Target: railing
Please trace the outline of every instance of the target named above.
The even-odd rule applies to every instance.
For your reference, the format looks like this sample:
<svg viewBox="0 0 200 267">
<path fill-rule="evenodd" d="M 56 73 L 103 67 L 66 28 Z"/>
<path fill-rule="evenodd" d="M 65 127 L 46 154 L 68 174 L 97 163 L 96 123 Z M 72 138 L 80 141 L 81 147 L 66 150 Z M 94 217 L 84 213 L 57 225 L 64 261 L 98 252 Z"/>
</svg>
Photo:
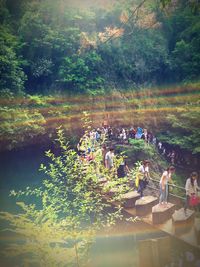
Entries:
<svg viewBox="0 0 200 267">
<path fill-rule="evenodd" d="M 169 193 L 172 196 L 178 198 L 182 200 L 185 200 L 185 188 L 174 184 L 168 183 L 169 189 Z M 152 178 L 149 180 L 152 181 L 158 184 L 158 187 L 153 187 L 149 185 L 147 186 L 150 188 L 154 190 L 160 191 L 158 190 L 160 190 L 159 185 L 160 181 Z M 179 193 L 181 190 L 182 194 L 178 195 L 172 192 L 170 192 L 171 191 L 171 187 L 173 191 L 174 187 L 176 189 L 178 189 Z"/>
</svg>

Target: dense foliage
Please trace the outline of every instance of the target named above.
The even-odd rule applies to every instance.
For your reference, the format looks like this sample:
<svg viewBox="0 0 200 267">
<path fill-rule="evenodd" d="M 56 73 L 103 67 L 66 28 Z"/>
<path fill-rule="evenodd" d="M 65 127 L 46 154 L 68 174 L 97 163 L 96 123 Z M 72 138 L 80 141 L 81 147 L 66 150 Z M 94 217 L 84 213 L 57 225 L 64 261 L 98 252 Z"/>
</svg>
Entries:
<svg viewBox="0 0 200 267">
<path fill-rule="evenodd" d="M 195 153 L 199 153 L 198 140 L 199 114 L 198 103 L 198 93 L 199 83 L 194 83 L 193 89 L 187 84 L 182 85 L 182 91 L 180 97 L 177 87 L 173 96 L 166 92 L 161 86 L 159 90 L 152 89 L 154 85 L 198 80 L 200 71 L 200 26 L 198 1 L 179 0 L 175 2 L 169 0 L 153 1 L 149 0 L 143 1 L 104 1 L 104 5 L 95 1 L 78 1 L 46 0 L 42 1 L 12 0 L 0 0 L 0 77 L 0 96 L 2 100 L 0 114 L 2 122 L 0 129 L 0 139 L 6 147 L 13 148 L 17 144 L 47 132 L 58 124 L 65 122 L 67 128 L 73 128 L 71 116 L 75 119 L 74 114 L 84 110 L 92 112 L 122 109 L 127 111 L 143 109 L 145 112 L 135 111 L 135 124 L 138 120 L 148 128 L 152 128 L 154 118 L 167 126 L 172 131 L 164 137 L 166 142 L 178 145 Z M 67 98 L 60 100 L 60 95 L 75 96 L 84 93 L 89 101 L 80 104 L 76 103 L 76 99 L 70 103 Z M 150 110 L 152 106 L 161 112 L 156 111 L 147 119 Z M 57 96 L 47 99 L 41 95 L 53 93 Z M 97 99 L 100 93 L 105 97 L 102 102 Z M 145 85 L 152 88 L 146 91 L 140 89 Z M 174 110 L 174 104 L 180 106 L 183 110 Z M 185 102 L 190 105 L 189 110 L 183 107 Z M 124 115 L 122 122 L 131 118 Z M 164 111 L 169 112 L 168 116 L 163 116 Z M 108 103 L 106 96 L 113 100 Z M 173 109 L 165 108 L 173 105 Z M 168 91 L 173 90 L 172 85 Z M 14 101 L 16 94 L 18 99 Z"/>
<path fill-rule="evenodd" d="M 159 138 L 163 141 L 173 145 L 178 146 L 182 148 L 190 151 L 194 154 L 200 153 L 200 145 L 199 124 L 200 124 L 199 119 L 199 113 L 197 110 L 193 109 L 193 110 L 189 107 L 185 108 L 181 108 L 177 117 L 173 114 L 167 115 L 167 120 L 169 124 L 172 129 L 171 131 L 168 131 L 163 134 L 159 134 Z"/>
<path fill-rule="evenodd" d="M 127 177 L 116 179 L 116 170 L 119 166 L 122 160 L 121 156 L 115 159 L 115 164 L 113 170 L 109 171 L 102 165 L 102 153 L 98 143 L 95 148 L 96 158 L 92 161 L 88 161 L 79 157 L 75 150 L 71 149 L 68 144 L 61 128 L 57 132 L 57 152 L 46 151 L 46 155 L 48 159 L 48 164 L 41 164 L 40 171 L 44 172 L 44 177 L 42 181 L 42 185 L 35 188 L 28 187 L 17 192 L 12 190 L 11 195 L 17 197 L 18 201 L 16 204 L 21 208 L 21 214 L 16 214 L 5 212 L 0 212 L 0 220 L 4 220 L 8 222 L 8 226 L 4 230 L 18 235 L 17 239 L 13 238 L 12 240 L 1 253 L 11 258 L 14 256 L 21 266 L 65 266 L 78 267 L 89 266 L 90 254 L 91 246 L 95 240 L 96 235 L 98 230 L 103 227 L 109 228 L 114 225 L 116 221 L 123 218 L 122 209 L 121 205 L 113 207 L 111 202 L 107 202 L 103 199 L 102 194 L 117 186 L 119 191 L 116 194 L 114 199 L 121 200 L 121 194 L 131 191 Z M 107 178 L 109 182 L 104 188 L 100 188 L 99 178 Z M 26 197 L 28 196 L 34 196 L 34 202 Z M 128 220 L 135 220 L 131 216 Z"/>
<path fill-rule="evenodd" d="M 9 89 L 17 94 L 21 91 L 30 92 L 48 92 L 52 90 L 60 90 L 64 92 L 84 92 L 88 91 L 93 94 L 106 88 L 115 87 L 126 88 L 136 84 L 159 84 L 199 78 L 200 62 L 199 44 L 200 46 L 199 9 L 191 7 L 186 0 L 180 0 L 172 4 L 168 1 L 161 1 L 165 9 L 160 9 L 160 4 L 153 1 L 144 1 L 142 6 L 138 1 L 115 1 L 114 6 L 109 5 L 112 1 L 105 1 L 105 6 L 92 4 L 89 6 L 87 2 L 77 2 L 73 4 L 69 1 L 54 0 L 36 1 L 26 1 L 0 0 L 0 21 L 1 25 L 0 38 L 1 47 L 0 54 L 0 71 L 1 77 L 0 90 Z"/>
</svg>

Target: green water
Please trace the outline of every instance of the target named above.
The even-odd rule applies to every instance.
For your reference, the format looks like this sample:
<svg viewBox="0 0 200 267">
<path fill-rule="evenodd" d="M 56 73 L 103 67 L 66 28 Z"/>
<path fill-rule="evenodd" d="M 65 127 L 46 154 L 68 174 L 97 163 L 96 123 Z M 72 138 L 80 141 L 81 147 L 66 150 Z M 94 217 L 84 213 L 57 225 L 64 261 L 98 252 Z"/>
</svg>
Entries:
<svg viewBox="0 0 200 267">
<path fill-rule="evenodd" d="M 138 244 L 143 240 L 152 239 L 168 236 L 164 233 L 156 230 L 152 227 L 140 222 L 135 224 L 123 221 L 114 228 L 109 231 L 102 232 L 96 237 L 96 241 L 92 247 L 91 254 L 91 267 L 143 267 L 139 265 L 139 251 Z M 41 162 L 45 163 L 46 159 L 43 152 L 50 148 L 32 146 L 20 150 L 1 153 L 0 158 L 1 165 L 0 172 L 0 210 L 17 213 L 18 211 L 15 198 L 9 197 L 10 190 L 15 189 L 15 190 L 22 189 L 28 186 L 33 187 L 41 184 L 43 174 L 38 171 Z M 182 242 L 172 238 L 170 251 L 166 251 L 166 253 L 170 253 L 170 262 L 160 267 L 184 266 L 196 267 L 200 266 L 200 260 L 199 251 L 187 245 Z M 20 260 L 9 257 L 1 257 L 0 267 L 9 267 L 20 266 Z M 6 244 L 16 237 L 12 234 L 8 234 L 3 236 L 1 233 L 0 244 L 0 248 L 1 252 L 5 248 Z M 26 200 L 31 202 L 32 198 L 26 199 Z M 1 229 L 3 226 L 1 223 Z"/>
<path fill-rule="evenodd" d="M 1 168 L 0 169 L 0 211 L 7 211 L 16 212 L 16 204 L 15 206 L 16 199 L 12 197 L 9 197 L 10 190 L 24 190 L 27 186 L 34 187 L 40 185 L 43 175 L 42 173 L 38 171 L 41 163 L 46 161 L 46 157 L 45 157 L 44 153 L 47 148 L 45 148 L 34 146 L 30 146 L 32 147 L 27 147 L 19 150 L 2 152 L 0 155 Z"/>
</svg>

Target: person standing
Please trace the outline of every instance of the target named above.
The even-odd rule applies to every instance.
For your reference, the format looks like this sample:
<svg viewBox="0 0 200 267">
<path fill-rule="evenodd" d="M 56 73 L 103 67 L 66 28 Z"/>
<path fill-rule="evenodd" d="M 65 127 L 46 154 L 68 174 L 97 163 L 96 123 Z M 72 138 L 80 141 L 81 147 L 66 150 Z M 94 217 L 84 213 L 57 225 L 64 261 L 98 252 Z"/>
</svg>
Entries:
<svg viewBox="0 0 200 267">
<path fill-rule="evenodd" d="M 157 142 L 157 139 L 154 135 L 152 141 L 154 146 L 156 146 Z"/>
<path fill-rule="evenodd" d="M 143 129 L 141 127 L 137 127 L 137 131 L 135 137 L 135 139 L 141 139 L 143 135 Z"/>
<path fill-rule="evenodd" d="M 103 144 L 101 150 L 102 158 L 103 164 L 106 168 L 105 163 L 105 157 L 107 152 L 107 148 L 105 144 Z"/>
<path fill-rule="evenodd" d="M 171 162 L 173 164 L 175 164 L 175 157 L 176 155 L 174 150 L 172 150 L 172 152 L 170 156 Z"/>
<path fill-rule="evenodd" d="M 129 168 L 125 159 L 123 159 L 119 166 L 117 170 L 117 174 L 118 178 L 123 178 L 130 172 Z"/>
<path fill-rule="evenodd" d="M 151 163 L 147 160 L 144 160 L 138 170 L 138 176 L 137 174 L 138 184 L 138 188 L 137 192 L 140 193 L 140 197 L 142 198 L 143 196 L 143 192 L 146 187 L 147 184 L 149 179 L 150 179 L 149 170 L 149 163 Z"/>
<path fill-rule="evenodd" d="M 109 151 L 106 153 L 105 158 L 105 167 L 108 169 L 112 169 L 112 168 L 114 164 L 114 148 L 112 147 L 110 147 Z"/>
<path fill-rule="evenodd" d="M 143 134 L 145 142 L 148 143 L 148 133 L 147 129 L 143 129 Z"/>
<path fill-rule="evenodd" d="M 185 188 L 186 192 L 186 201 L 184 209 L 184 210 L 186 214 L 186 211 L 190 205 L 190 201 L 191 197 L 193 197 L 197 199 L 197 191 L 200 190 L 200 188 L 197 183 L 198 174 L 197 172 L 193 172 L 189 175 L 191 176 L 186 180 Z"/>
<path fill-rule="evenodd" d="M 172 175 L 175 171 L 175 167 L 174 166 L 170 166 L 166 171 L 164 171 L 160 180 L 160 193 L 159 204 L 161 204 L 162 206 L 162 204 L 166 205 L 167 204 L 168 194 L 168 182 L 172 180 Z"/>
<path fill-rule="evenodd" d="M 161 152 L 162 150 L 162 144 L 159 140 L 158 145 L 158 151 Z"/>
</svg>

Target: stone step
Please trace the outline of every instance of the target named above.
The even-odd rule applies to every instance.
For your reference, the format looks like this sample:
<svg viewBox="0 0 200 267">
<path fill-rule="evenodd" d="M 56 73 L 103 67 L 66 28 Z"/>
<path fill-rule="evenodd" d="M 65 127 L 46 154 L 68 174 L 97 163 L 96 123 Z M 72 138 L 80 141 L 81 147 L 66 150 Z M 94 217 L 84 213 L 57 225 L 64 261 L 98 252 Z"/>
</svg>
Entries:
<svg viewBox="0 0 200 267">
<path fill-rule="evenodd" d="M 118 185 L 111 183 L 113 182 L 107 181 L 109 182 L 104 182 L 103 184 L 102 193 L 103 193 L 110 197 L 111 198 L 120 194 L 120 192 L 123 190 L 122 186 L 118 186 Z"/>
<path fill-rule="evenodd" d="M 172 220 L 174 228 L 174 231 L 176 235 L 179 235 L 188 232 L 194 224 L 195 216 L 195 212 L 191 210 L 187 209 L 186 213 L 185 214 L 184 208 L 182 208 L 178 210 L 175 210 L 174 214 L 172 216 Z"/>
<path fill-rule="evenodd" d="M 152 211 L 152 207 L 156 205 L 158 202 L 158 198 L 157 198 L 153 196 L 145 196 L 141 198 L 135 201 L 137 202 L 135 202 L 136 214 L 138 216 L 143 216 L 151 212 Z"/>
<path fill-rule="evenodd" d="M 171 203 L 166 204 L 168 205 L 164 204 L 158 204 L 154 206 L 153 205 L 152 212 L 152 223 L 155 224 L 161 224 L 170 219 L 175 210 L 175 205 Z"/>
<path fill-rule="evenodd" d="M 124 208 L 131 208 L 135 207 L 135 202 L 140 198 L 140 194 L 138 193 L 136 192 L 138 191 L 132 191 L 130 192 L 129 192 L 125 194 L 124 193 L 121 197 L 122 202 L 123 202 L 122 204 Z"/>
<path fill-rule="evenodd" d="M 183 224 L 186 223 L 190 222 L 194 223 L 195 216 L 195 212 L 192 210 L 187 209 L 185 213 L 184 208 L 180 208 L 182 209 L 176 210 L 175 210 L 174 214 L 173 212 L 172 218 L 173 224 L 177 225 L 183 223 Z"/>
</svg>

